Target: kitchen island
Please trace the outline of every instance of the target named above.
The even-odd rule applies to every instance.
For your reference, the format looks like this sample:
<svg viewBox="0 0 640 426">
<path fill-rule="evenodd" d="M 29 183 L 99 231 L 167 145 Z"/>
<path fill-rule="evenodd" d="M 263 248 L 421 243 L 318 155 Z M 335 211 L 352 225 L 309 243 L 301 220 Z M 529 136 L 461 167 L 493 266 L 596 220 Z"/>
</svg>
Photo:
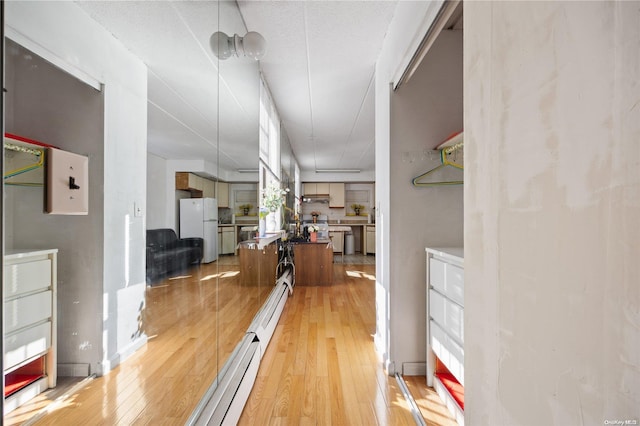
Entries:
<svg viewBox="0 0 640 426">
<path fill-rule="evenodd" d="M 333 281 L 333 246 L 330 239 L 324 240 L 320 239 L 315 242 L 292 242 L 293 246 L 295 271 L 295 281 L 297 286 L 325 286 L 332 285 Z"/>
<path fill-rule="evenodd" d="M 285 235 L 281 232 L 275 232 L 269 234 L 265 237 L 244 241 L 239 244 L 240 278 L 240 284 L 243 286 L 271 286 L 275 285 L 276 279 L 276 269 L 278 262 L 278 241 Z"/>
</svg>

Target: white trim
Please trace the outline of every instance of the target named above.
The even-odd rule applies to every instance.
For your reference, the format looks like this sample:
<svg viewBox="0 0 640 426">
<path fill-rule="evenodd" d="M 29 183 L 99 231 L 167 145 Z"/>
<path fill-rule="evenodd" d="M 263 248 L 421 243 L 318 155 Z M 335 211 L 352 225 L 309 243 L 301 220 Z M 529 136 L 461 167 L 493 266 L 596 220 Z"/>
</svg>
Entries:
<svg viewBox="0 0 640 426">
<path fill-rule="evenodd" d="M 402 368 L 402 374 L 409 376 L 426 376 L 426 362 L 404 362 Z"/>
<path fill-rule="evenodd" d="M 419 28 L 427 30 L 415 34 L 398 67 L 393 75 L 393 90 L 395 90 L 402 84 L 408 82 L 413 74 L 424 58 L 460 2 L 459 0 L 453 1 L 431 1 Z"/>
<path fill-rule="evenodd" d="M 73 65 L 63 60 L 45 47 L 29 38 L 7 24 L 5 30 L 5 36 L 20 45 L 33 52 L 47 61 L 98 91 L 102 91 L 102 84 L 99 80 Z"/>
</svg>

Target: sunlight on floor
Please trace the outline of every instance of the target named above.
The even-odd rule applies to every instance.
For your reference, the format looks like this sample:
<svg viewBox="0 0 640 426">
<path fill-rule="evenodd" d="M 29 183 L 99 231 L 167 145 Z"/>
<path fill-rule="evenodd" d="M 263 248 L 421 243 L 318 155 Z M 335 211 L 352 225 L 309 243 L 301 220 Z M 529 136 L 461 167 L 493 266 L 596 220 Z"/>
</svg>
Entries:
<svg viewBox="0 0 640 426">
<path fill-rule="evenodd" d="M 368 274 L 364 272 L 348 270 L 346 273 L 349 276 L 355 278 L 363 278 L 375 281 L 375 275 Z"/>
<path fill-rule="evenodd" d="M 200 279 L 200 281 L 205 281 L 210 280 L 216 278 L 230 278 L 236 276 L 240 274 L 240 271 L 226 271 L 228 272 L 223 272 L 221 273 L 208 275 Z"/>
<path fill-rule="evenodd" d="M 177 276 L 168 278 L 168 280 L 172 281 L 173 280 L 177 280 L 190 278 L 193 276 L 191 275 L 184 275 L 180 276 Z"/>
<path fill-rule="evenodd" d="M 69 394 L 64 394 L 52 401 L 46 392 L 28 402 L 29 409 L 25 411 L 21 410 L 18 414 L 8 414 L 3 420 L 3 424 L 9 426 L 9 425 L 32 424 L 38 419 L 57 410 L 76 405 L 75 399 L 77 398 L 79 392 L 73 392 Z M 47 392 L 54 392 L 56 391 L 50 390 Z"/>
</svg>

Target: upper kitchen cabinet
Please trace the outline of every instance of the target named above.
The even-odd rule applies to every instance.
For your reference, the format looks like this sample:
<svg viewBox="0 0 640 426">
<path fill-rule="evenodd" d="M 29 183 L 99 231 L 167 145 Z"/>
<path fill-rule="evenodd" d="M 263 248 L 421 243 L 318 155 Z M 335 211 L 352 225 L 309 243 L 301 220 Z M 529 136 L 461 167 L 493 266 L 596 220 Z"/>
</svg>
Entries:
<svg viewBox="0 0 640 426">
<path fill-rule="evenodd" d="M 226 182 L 220 182 L 220 180 L 217 184 L 217 200 L 219 208 L 229 208 L 230 205 L 229 200 L 229 184 Z"/>
<path fill-rule="evenodd" d="M 203 190 L 203 178 L 192 173 L 184 172 L 176 172 L 175 177 L 176 190 L 185 190 L 190 191 L 193 193 L 200 193 L 200 197 Z"/>
<path fill-rule="evenodd" d="M 304 183 L 304 195 L 317 195 L 319 194 L 326 195 L 330 193 L 329 189 L 330 183 Z"/>
<path fill-rule="evenodd" d="M 345 204 L 345 183 L 304 183 L 303 195 L 308 196 L 325 195 L 329 195 L 329 207 L 334 208 L 344 208 Z"/>
<path fill-rule="evenodd" d="M 215 182 L 211 180 L 207 179 L 203 179 L 203 187 L 202 191 L 203 195 L 203 198 L 215 198 Z"/>
<path fill-rule="evenodd" d="M 329 183 L 329 207 L 334 208 L 345 208 L 345 183 Z"/>
</svg>

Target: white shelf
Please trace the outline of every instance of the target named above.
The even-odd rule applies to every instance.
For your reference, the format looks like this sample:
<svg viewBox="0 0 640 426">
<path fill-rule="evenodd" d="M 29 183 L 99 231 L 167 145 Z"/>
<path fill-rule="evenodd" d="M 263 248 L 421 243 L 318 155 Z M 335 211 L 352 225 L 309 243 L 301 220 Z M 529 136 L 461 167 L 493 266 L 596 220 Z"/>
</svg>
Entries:
<svg viewBox="0 0 640 426">
<path fill-rule="evenodd" d="M 459 143 L 463 142 L 464 139 L 462 130 L 461 132 L 454 135 L 436 147 L 436 149 L 440 150 L 449 147 L 453 146 Z"/>
</svg>

